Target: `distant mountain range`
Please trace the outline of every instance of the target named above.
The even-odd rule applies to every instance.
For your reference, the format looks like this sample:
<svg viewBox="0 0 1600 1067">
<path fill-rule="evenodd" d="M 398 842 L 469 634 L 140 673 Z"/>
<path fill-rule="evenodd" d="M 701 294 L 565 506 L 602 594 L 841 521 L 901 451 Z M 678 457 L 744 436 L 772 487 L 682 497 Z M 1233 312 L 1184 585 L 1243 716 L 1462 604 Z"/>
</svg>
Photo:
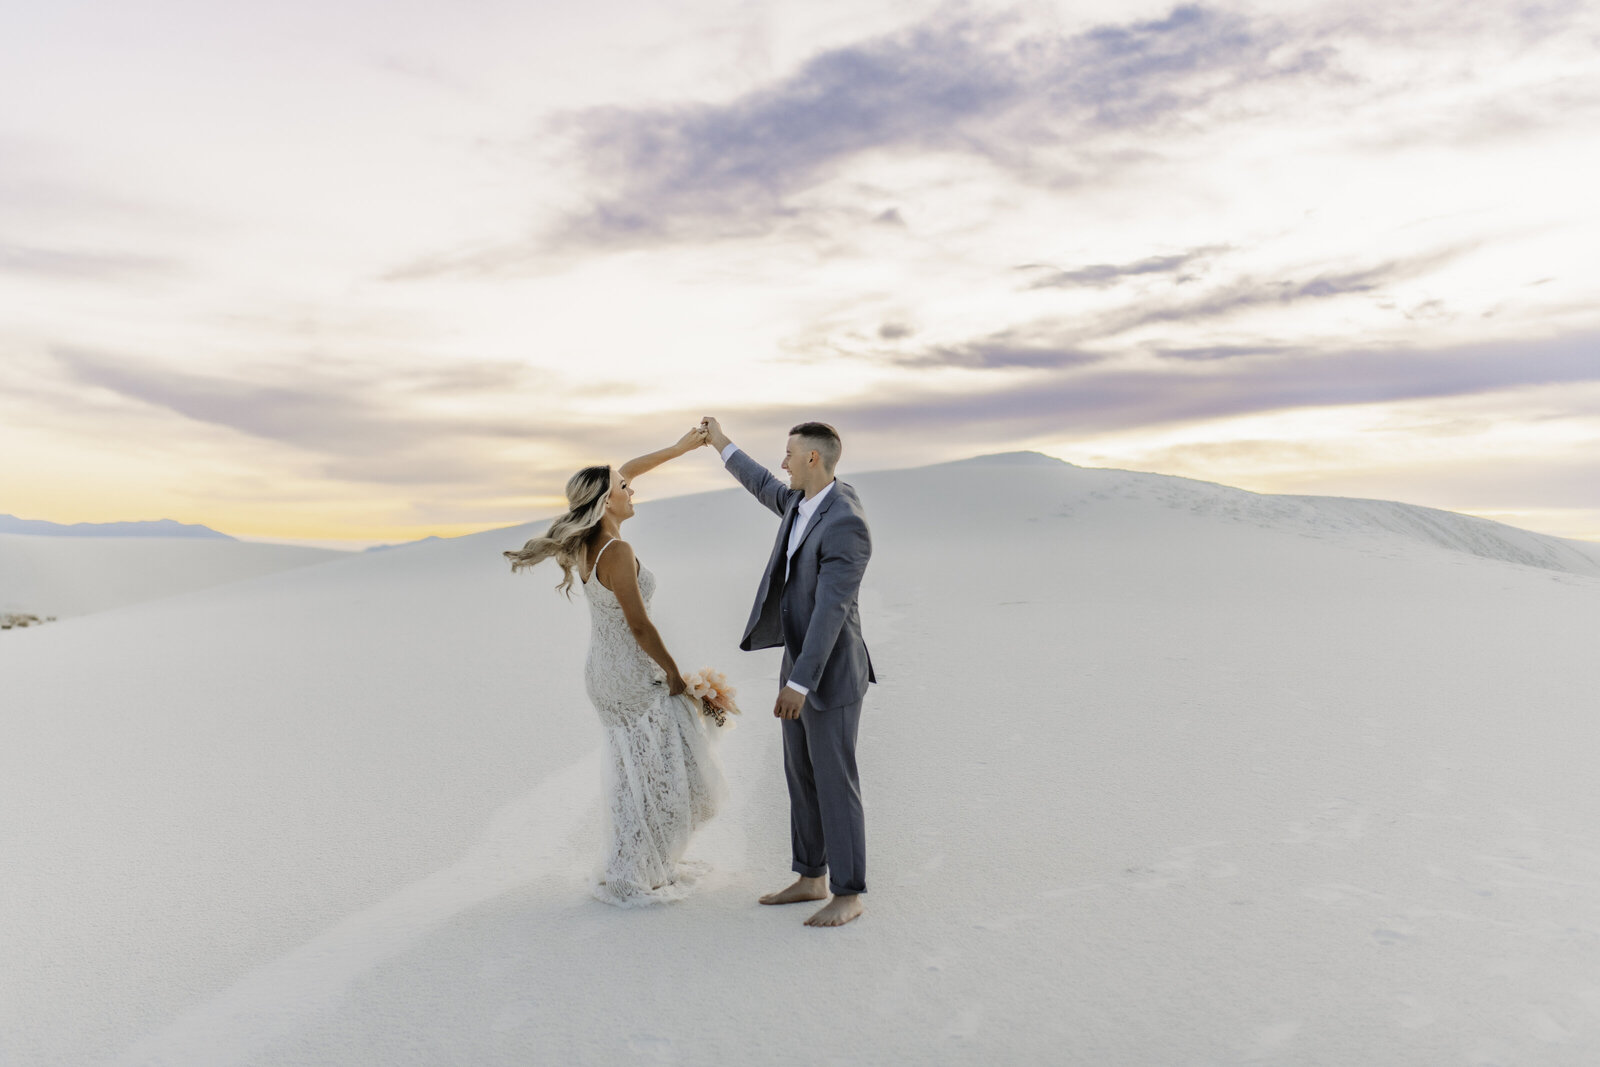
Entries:
<svg viewBox="0 0 1600 1067">
<path fill-rule="evenodd" d="M 150 537 L 216 539 L 233 541 L 237 539 L 202 525 L 181 523 L 169 519 L 129 522 L 60 524 L 41 520 L 22 519 L 8 514 L 0 514 L 0 533 L 51 536 L 84 537 Z"/>
<path fill-rule="evenodd" d="M 430 535 L 419 540 L 401 543 L 372 545 L 362 550 L 367 553 L 393 550 L 399 548 L 445 540 L 437 535 Z"/>
</svg>

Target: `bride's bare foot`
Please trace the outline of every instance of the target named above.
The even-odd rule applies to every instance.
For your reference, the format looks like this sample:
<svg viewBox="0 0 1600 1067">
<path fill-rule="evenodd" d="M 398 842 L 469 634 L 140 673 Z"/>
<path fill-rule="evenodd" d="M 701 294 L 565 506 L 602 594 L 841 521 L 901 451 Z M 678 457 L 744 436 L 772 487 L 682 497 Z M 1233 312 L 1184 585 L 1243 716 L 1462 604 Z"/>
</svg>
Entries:
<svg viewBox="0 0 1600 1067">
<path fill-rule="evenodd" d="M 781 890 L 761 896 L 759 902 L 765 905 L 777 905 L 826 899 L 828 895 L 825 878 L 801 876 L 791 885 Z"/>
<path fill-rule="evenodd" d="M 830 902 L 806 920 L 805 925 L 821 927 L 841 926 L 859 917 L 865 911 L 858 894 L 834 896 Z"/>
</svg>

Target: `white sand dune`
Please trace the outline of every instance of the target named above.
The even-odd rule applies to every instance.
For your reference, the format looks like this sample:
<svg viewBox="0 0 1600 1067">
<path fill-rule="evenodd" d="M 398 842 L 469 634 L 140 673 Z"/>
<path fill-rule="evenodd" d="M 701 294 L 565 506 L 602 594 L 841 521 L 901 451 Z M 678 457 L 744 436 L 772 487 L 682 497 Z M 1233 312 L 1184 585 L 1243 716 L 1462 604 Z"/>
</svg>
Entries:
<svg viewBox="0 0 1600 1067">
<path fill-rule="evenodd" d="M 0 610 L 63 618 L 88 614 L 338 558 L 344 554 L 333 550 L 194 537 L 110 536 L 80 537 L 0 533 Z"/>
<path fill-rule="evenodd" d="M 498 555 L 538 526 L 354 557 L 4 636 L 0 643 L 0 902 L 0 1063 L 469 1065 L 584 1063 L 1585 1064 L 1600 1061 L 1600 694 L 1600 558 L 1593 547 L 1400 504 L 1255 496 L 1222 487 L 1011 456 L 854 478 L 873 524 L 876 552 L 863 596 L 864 624 L 882 682 L 869 696 L 860 747 L 870 847 L 868 915 L 841 931 L 803 929 L 804 910 L 759 908 L 753 897 L 787 877 L 787 822 L 776 725 L 764 708 L 778 664 L 734 648 L 777 521 L 738 491 L 642 504 L 627 534 L 660 579 L 657 622 L 683 665 L 727 668 L 748 712 L 723 745 L 734 801 L 693 850 L 716 869 L 702 893 L 673 907 L 621 913 L 587 899 L 583 882 L 602 836 L 596 725 L 581 690 L 586 608 L 553 596 L 554 569 L 513 578 Z"/>
</svg>

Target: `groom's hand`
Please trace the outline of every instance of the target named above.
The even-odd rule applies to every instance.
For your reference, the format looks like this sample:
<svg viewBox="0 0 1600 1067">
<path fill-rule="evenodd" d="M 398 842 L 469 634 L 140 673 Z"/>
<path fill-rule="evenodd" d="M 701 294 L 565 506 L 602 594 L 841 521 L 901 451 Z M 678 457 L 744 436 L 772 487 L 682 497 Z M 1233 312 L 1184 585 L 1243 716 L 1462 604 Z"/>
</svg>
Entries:
<svg viewBox="0 0 1600 1067">
<path fill-rule="evenodd" d="M 786 685 L 781 688 L 774 707 L 774 716 L 782 719 L 799 719 L 806 697 L 793 688 Z"/>
<path fill-rule="evenodd" d="M 720 424 L 716 418 L 707 416 L 702 419 L 701 425 L 707 433 L 710 445 L 716 451 L 720 453 L 731 441 L 721 429 Z"/>
</svg>

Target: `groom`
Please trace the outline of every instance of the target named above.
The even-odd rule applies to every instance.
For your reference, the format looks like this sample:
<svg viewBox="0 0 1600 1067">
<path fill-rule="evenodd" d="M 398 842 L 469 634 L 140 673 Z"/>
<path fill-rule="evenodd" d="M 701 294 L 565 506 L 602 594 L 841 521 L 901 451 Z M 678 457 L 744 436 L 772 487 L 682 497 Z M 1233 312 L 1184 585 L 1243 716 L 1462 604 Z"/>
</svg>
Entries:
<svg viewBox="0 0 1600 1067">
<path fill-rule="evenodd" d="M 863 912 L 860 895 L 866 891 L 864 822 L 855 757 L 857 731 L 867 685 L 876 681 L 861 633 L 856 595 L 871 553 L 870 535 L 856 490 L 833 477 L 842 448 L 838 432 L 822 422 L 805 422 L 791 429 L 782 469 L 789 474 L 789 488 L 730 441 L 716 419 L 707 417 L 702 424 L 729 471 L 762 503 L 783 519 L 740 647 L 745 650 L 781 646 L 785 649 L 774 715 L 782 721 L 785 766 L 790 802 L 793 869 L 799 876 L 791 886 L 759 898 L 764 905 L 832 899 L 805 921 L 810 926 L 843 926 Z"/>
</svg>

